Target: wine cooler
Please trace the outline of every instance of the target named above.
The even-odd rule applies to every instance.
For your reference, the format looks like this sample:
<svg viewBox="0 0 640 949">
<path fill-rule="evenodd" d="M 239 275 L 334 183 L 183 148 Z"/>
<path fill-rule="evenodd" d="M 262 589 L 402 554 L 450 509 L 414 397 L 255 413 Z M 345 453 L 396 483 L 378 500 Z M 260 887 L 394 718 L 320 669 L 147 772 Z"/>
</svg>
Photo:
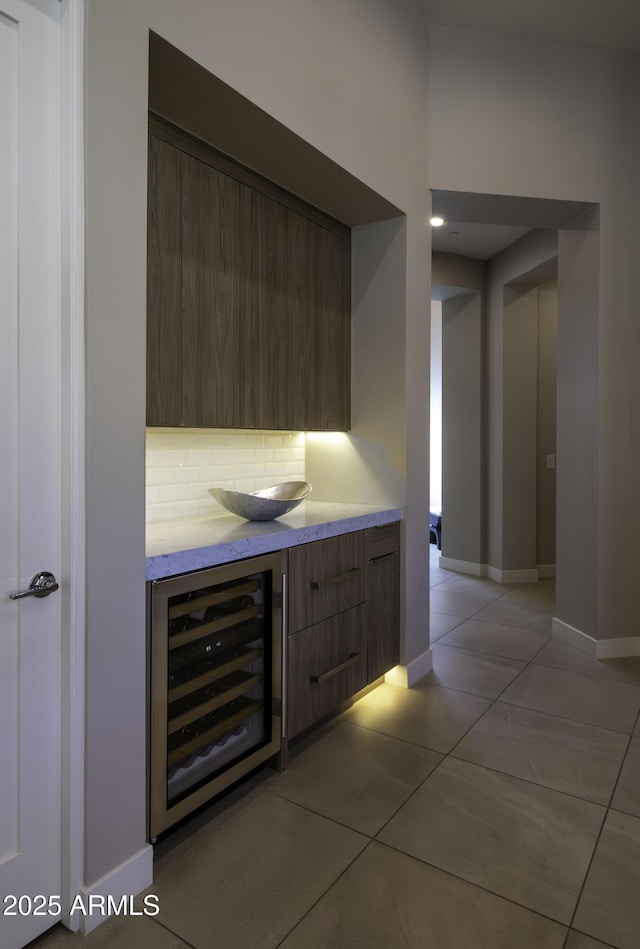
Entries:
<svg viewBox="0 0 640 949">
<path fill-rule="evenodd" d="M 151 840 L 235 781 L 280 751 L 282 740 L 282 666 L 283 634 L 281 553 L 277 553 L 150 583 L 148 589 L 150 644 L 150 699 L 149 826 Z"/>
</svg>

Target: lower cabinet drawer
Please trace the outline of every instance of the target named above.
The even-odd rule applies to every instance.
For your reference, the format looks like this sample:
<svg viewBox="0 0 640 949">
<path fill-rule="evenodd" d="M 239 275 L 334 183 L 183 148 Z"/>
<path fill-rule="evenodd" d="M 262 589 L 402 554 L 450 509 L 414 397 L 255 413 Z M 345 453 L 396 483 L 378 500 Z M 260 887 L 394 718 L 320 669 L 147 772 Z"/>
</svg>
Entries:
<svg viewBox="0 0 640 949">
<path fill-rule="evenodd" d="M 290 636 L 288 642 L 288 737 L 292 738 L 304 729 L 334 710 L 343 702 L 366 685 L 367 665 L 366 605 L 362 604 Z"/>
<path fill-rule="evenodd" d="M 358 531 L 297 546 L 289 549 L 289 629 L 291 633 L 306 629 L 342 612 L 349 610 L 366 601 L 366 570 L 367 564 L 366 541 L 366 531 Z"/>
</svg>

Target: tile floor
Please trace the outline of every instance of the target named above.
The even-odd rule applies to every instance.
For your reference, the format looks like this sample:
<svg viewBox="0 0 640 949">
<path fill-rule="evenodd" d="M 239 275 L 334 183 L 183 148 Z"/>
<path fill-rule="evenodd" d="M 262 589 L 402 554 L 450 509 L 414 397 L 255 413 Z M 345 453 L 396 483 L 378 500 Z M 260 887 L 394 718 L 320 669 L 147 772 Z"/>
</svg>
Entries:
<svg viewBox="0 0 640 949">
<path fill-rule="evenodd" d="M 205 811 L 157 846 L 153 892 L 160 900 L 159 917 L 113 918 L 83 941 L 58 927 L 38 943 L 39 948 L 196 949 L 395 949 L 596 949 L 603 946 L 638 949 L 640 942 L 640 660 L 599 662 L 550 638 L 554 583 L 508 587 L 442 570 L 431 547 L 433 671 L 410 692 L 384 684 L 295 750 L 287 773 L 260 772 L 246 786 Z"/>
</svg>

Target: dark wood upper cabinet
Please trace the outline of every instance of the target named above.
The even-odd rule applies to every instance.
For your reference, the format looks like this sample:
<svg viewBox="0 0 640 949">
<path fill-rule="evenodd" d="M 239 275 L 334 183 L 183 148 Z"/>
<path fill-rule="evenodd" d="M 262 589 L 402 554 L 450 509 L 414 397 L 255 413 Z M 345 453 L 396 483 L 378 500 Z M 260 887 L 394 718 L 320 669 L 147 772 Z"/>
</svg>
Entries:
<svg viewBox="0 0 640 949">
<path fill-rule="evenodd" d="M 185 417 L 193 427 L 241 427 L 254 425 L 252 393 L 253 374 L 251 362 L 252 350 L 245 342 L 251 338 L 252 287 L 251 272 L 251 192 L 249 188 L 189 155 L 182 154 L 182 299 L 184 362 L 183 388 Z"/>
<path fill-rule="evenodd" d="M 175 129 L 153 121 L 149 145 L 147 425 L 308 430 L 347 430 L 350 426 L 350 231 L 343 226 Z"/>
<path fill-rule="evenodd" d="M 184 424 L 183 389 L 183 337 L 181 295 L 181 153 L 171 146 L 156 138 L 150 136 L 148 158 L 147 338 L 147 425 L 178 426 Z"/>
<path fill-rule="evenodd" d="M 311 264 L 314 280 L 310 303 L 312 311 L 311 376 L 313 383 L 310 390 L 309 419 L 308 429 L 348 430 L 350 426 L 351 334 L 351 299 L 350 292 L 351 274 L 351 244 L 322 227 L 316 230 L 317 242 Z"/>
<path fill-rule="evenodd" d="M 305 219 L 267 197 L 253 193 L 253 254 L 254 304 L 259 333 L 255 345 L 259 367 L 258 428 L 303 429 L 307 427 L 307 409 L 309 378 L 308 372 L 311 356 L 311 321 L 309 313 L 310 283 L 309 264 L 311 253 L 312 225 Z"/>
</svg>

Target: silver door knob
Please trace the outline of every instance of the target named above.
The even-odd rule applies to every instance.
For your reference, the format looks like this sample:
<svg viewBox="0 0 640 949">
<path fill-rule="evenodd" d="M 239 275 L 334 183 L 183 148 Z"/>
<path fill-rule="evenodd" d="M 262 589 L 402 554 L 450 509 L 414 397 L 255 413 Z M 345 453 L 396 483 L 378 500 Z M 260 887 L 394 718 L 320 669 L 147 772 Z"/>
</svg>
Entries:
<svg viewBox="0 0 640 949">
<path fill-rule="evenodd" d="M 18 592 L 10 595 L 10 599 L 14 600 L 32 596 L 39 598 L 45 597 L 59 589 L 59 586 L 54 575 L 49 572 L 43 571 L 33 576 L 28 590 Z"/>
</svg>

